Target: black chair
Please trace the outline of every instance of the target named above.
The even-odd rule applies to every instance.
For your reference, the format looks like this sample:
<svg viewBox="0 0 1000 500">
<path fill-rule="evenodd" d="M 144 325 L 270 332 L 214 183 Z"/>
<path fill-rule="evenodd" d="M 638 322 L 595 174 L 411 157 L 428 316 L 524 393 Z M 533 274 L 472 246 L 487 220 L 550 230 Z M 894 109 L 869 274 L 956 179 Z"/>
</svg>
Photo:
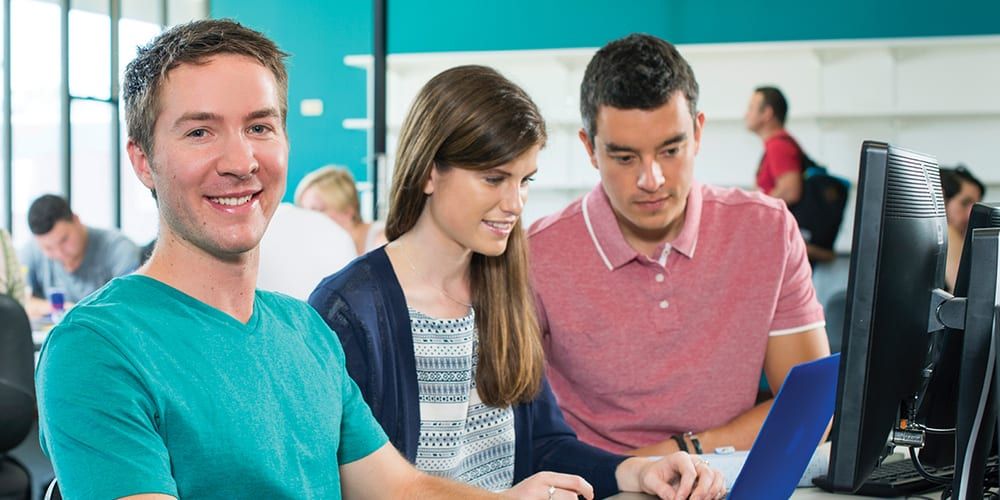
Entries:
<svg viewBox="0 0 1000 500">
<path fill-rule="evenodd" d="M 33 378 L 34 360 L 34 348 L 30 323 L 23 307 L 8 295 L 0 295 L 0 500 L 27 500 L 31 494 L 30 477 L 25 466 L 7 454 L 24 441 L 35 421 L 36 407 Z"/>
</svg>

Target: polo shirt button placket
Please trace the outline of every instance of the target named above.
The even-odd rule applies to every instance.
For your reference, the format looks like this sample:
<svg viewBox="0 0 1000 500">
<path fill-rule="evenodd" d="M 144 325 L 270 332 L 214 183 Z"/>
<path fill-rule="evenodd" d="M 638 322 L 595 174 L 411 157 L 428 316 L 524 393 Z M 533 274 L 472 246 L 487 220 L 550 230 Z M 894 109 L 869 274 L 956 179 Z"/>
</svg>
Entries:
<svg viewBox="0 0 1000 500">
<path fill-rule="evenodd" d="M 669 306 L 669 302 L 666 300 L 662 300 L 661 302 L 660 300 L 659 307 L 662 309 L 667 309 Z"/>
</svg>

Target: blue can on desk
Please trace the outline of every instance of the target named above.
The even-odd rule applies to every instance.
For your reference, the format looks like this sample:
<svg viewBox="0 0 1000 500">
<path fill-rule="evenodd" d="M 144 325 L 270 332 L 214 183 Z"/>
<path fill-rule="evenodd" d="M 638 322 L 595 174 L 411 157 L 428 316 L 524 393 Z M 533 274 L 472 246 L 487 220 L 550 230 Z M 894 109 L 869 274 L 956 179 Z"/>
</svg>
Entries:
<svg viewBox="0 0 1000 500">
<path fill-rule="evenodd" d="M 65 312 L 65 295 L 63 291 L 59 290 L 51 290 L 49 293 L 49 300 L 51 308 L 50 316 L 53 323 L 58 323 L 62 318 Z"/>
</svg>

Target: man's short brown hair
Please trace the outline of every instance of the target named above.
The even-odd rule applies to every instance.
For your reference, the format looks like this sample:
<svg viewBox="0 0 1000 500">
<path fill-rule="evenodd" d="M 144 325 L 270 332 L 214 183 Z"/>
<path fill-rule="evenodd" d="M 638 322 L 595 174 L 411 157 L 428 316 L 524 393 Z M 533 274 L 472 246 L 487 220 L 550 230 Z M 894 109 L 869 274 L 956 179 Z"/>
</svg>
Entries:
<svg viewBox="0 0 1000 500">
<path fill-rule="evenodd" d="M 127 66 L 122 87 L 123 99 L 125 103 L 125 116 L 129 138 L 135 141 L 147 156 L 153 156 L 153 132 L 156 120 L 160 112 L 159 94 L 169 72 L 181 64 L 203 64 L 213 56 L 221 54 L 243 55 L 253 59 L 272 72 L 278 87 L 280 112 L 283 128 L 287 117 L 287 98 L 288 78 L 283 59 L 289 55 L 280 50 L 274 42 L 259 32 L 249 29 L 234 21 L 226 19 L 214 20 L 195 21 L 175 26 L 163 32 L 146 45 L 138 48 L 136 58 Z"/>
</svg>

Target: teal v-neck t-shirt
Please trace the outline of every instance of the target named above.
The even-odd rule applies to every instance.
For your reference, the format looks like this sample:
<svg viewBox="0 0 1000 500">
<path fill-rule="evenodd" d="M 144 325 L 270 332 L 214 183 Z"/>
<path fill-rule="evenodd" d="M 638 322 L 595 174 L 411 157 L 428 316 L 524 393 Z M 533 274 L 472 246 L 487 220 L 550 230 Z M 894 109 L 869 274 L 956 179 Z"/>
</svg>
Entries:
<svg viewBox="0 0 1000 500">
<path fill-rule="evenodd" d="M 334 333 L 308 304 L 274 292 L 256 291 L 252 316 L 246 324 L 155 279 L 133 274 L 114 280 L 73 308 L 45 342 L 36 373 L 42 448 L 52 461 L 64 498 L 114 498 L 143 493 L 162 493 L 185 499 L 246 498 L 341 498 L 338 466 L 363 458 L 388 442 L 346 371 L 343 350 Z"/>
</svg>

